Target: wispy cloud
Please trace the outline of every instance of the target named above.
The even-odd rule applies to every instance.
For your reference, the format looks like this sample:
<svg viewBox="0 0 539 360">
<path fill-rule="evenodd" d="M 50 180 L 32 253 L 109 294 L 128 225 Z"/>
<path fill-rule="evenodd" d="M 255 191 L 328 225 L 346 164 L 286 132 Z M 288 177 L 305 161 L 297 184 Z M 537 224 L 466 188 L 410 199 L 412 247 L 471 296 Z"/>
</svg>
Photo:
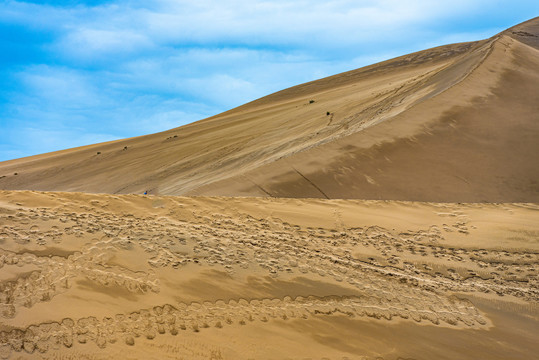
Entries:
<svg viewBox="0 0 539 360">
<path fill-rule="evenodd" d="M 135 52 L 139 53 L 153 46 L 151 40 L 142 34 L 137 32 L 120 30 L 107 30 L 87 28 L 81 28 L 69 33 L 61 40 L 57 44 L 58 51 L 67 56 L 74 56 L 83 60 L 103 56 L 113 56 L 116 54 L 129 54 Z"/>
<path fill-rule="evenodd" d="M 539 5 L 531 1 L 512 2 L 501 0 L 494 6 L 487 0 L 459 0 L 428 2 L 417 0 L 342 0 L 328 1 L 238 0 L 226 1 L 206 0 L 194 1 L 180 0 L 52 1 L 5 1 L 0 4 L 0 25 L 11 35 L 0 38 L 0 49 L 4 54 L 0 71 L 4 81 L 0 88 L 0 160 L 116 138 L 139 135 L 181 125 L 215 114 L 285 87 L 355 68 L 413 51 L 450 42 L 474 40 L 492 35 L 501 29 L 539 14 Z"/>
</svg>

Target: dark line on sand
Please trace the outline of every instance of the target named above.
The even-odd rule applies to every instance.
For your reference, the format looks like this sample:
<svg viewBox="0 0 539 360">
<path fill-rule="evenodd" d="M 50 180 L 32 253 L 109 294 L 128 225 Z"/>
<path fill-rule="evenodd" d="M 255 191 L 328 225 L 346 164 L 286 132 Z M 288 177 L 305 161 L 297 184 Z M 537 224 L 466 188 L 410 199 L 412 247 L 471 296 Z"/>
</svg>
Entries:
<svg viewBox="0 0 539 360">
<path fill-rule="evenodd" d="M 292 169 L 293 169 L 303 178 L 320 192 L 326 199 L 330 199 L 319 187 L 306 177 L 293 166 L 292 165 Z"/>
<path fill-rule="evenodd" d="M 259 189 L 270 197 L 274 197 L 272 195 L 261 186 L 252 180 L 248 178 L 246 178 L 250 181 Z"/>
</svg>

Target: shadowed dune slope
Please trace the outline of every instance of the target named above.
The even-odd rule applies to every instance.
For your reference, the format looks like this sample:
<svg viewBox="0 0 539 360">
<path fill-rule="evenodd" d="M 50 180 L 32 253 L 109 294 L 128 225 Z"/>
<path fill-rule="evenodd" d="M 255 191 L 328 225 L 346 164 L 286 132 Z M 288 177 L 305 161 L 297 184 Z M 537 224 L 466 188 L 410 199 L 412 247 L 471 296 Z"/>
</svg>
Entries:
<svg viewBox="0 0 539 360">
<path fill-rule="evenodd" d="M 415 53 L 356 70 L 286 89 L 213 117 L 161 133 L 77 148 L 0 163 L 0 188 L 115 193 L 139 193 L 145 190 L 160 194 L 388 199 L 445 202 L 498 202 L 539 201 L 539 168 L 537 164 L 539 125 L 539 17 L 483 41 L 444 46 Z"/>
</svg>

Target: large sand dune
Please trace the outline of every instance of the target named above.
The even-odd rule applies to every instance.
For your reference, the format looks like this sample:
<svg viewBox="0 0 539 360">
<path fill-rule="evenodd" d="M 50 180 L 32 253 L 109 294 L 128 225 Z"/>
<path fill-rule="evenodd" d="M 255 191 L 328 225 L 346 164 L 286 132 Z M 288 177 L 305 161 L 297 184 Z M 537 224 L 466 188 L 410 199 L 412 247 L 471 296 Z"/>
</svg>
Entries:
<svg viewBox="0 0 539 360">
<path fill-rule="evenodd" d="M 211 118 L 162 133 L 0 162 L 0 282 L 0 358 L 95 359 L 357 359 L 369 360 L 438 359 L 534 359 L 539 352 L 539 18 L 510 29 L 488 40 L 435 48 L 287 89 Z"/>
<path fill-rule="evenodd" d="M 287 89 L 211 118 L 165 132 L 136 138 L 94 145 L 0 163 L 0 189 L 74 191 L 108 193 L 141 193 L 149 189 L 153 194 L 349 198 L 453 202 L 506 202 L 539 200 L 539 167 L 537 163 L 539 127 L 539 19 L 534 19 L 484 41 L 444 46 L 405 56 L 357 70 Z"/>
</svg>

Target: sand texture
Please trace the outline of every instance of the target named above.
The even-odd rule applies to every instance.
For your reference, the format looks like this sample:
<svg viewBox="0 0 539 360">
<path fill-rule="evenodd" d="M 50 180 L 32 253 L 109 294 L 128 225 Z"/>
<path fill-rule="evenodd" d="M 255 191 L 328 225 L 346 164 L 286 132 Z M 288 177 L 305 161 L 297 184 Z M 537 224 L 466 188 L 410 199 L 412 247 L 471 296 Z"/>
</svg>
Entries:
<svg viewBox="0 0 539 360">
<path fill-rule="evenodd" d="M 0 355 L 6 357 L 42 356 L 53 359 L 100 358 L 125 358 L 246 359 L 322 358 L 335 359 L 478 359 L 529 359 L 538 354 L 539 305 L 539 206 L 531 204 L 447 204 L 383 201 L 294 199 L 150 197 L 135 195 L 99 195 L 70 193 L 6 192 L 1 192 L 0 211 L 1 320 Z"/>
<path fill-rule="evenodd" d="M 482 41 L 444 46 L 415 53 L 363 68 L 287 89 L 207 119 L 161 133 L 72 149 L 0 163 L 0 189 L 71 191 L 98 193 L 142 193 L 147 189 L 152 194 L 176 195 L 347 198 L 445 202 L 539 202 L 539 191 L 537 157 L 539 142 L 539 22 L 537 18 Z"/>
<path fill-rule="evenodd" d="M 321 359 L 404 360 L 457 359 L 538 359 L 539 347 L 539 24 L 538 17 L 486 40 L 438 47 L 280 91 L 208 119 L 165 132 L 7 161 L 0 164 L 0 359 Z"/>
</svg>

